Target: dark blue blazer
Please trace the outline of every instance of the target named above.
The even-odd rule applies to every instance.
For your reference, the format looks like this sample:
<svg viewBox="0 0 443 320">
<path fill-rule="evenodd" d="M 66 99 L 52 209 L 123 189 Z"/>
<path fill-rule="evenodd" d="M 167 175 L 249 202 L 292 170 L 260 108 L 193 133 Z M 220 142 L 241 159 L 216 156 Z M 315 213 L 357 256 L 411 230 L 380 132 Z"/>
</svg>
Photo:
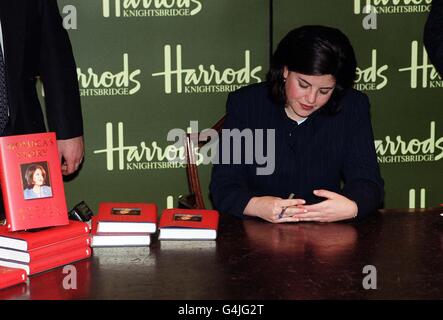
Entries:
<svg viewBox="0 0 443 320">
<path fill-rule="evenodd" d="M 214 206 L 221 212 L 242 217 L 244 209 L 251 198 L 255 196 L 276 196 L 286 199 L 290 193 L 294 193 L 296 198 L 303 198 L 309 203 L 316 203 L 323 200 L 312 194 L 313 189 L 325 189 L 342 194 L 356 202 L 358 207 L 358 218 L 363 217 L 379 208 L 383 202 L 384 186 L 377 161 L 367 95 L 355 90 L 349 90 L 341 101 L 341 110 L 333 116 L 325 112 L 325 107 L 317 111 L 300 125 L 288 118 L 282 105 L 277 105 L 270 99 L 266 82 L 245 87 L 229 95 L 227 103 L 227 114 L 224 129 L 252 129 L 252 132 L 259 132 L 255 129 L 275 129 L 275 143 L 274 172 L 269 175 L 257 175 L 257 167 L 265 167 L 263 159 L 247 164 L 244 158 L 241 164 L 225 164 L 221 163 L 214 165 L 210 186 L 210 190 Z M 221 143 L 228 132 L 222 131 L 219 150 L 220 163 L 225 150 L 230 149 L 232 158 L 232 146 Z M 269 143 L 265 143 L 265 148 L 271 151 Z M 263 154 L 260 150 L 254 149 L 254 153 Z"/>
<path fill-rule="evenodd" d="M 56 0 L 15 0 L 11 1 L 0 1 L 0 18 L 2 29 L 6 66 L 10 119 L 6 134 L 20 134 L 40 132 L 46 131 L 43 115 L 36 89 L 36 82 L 39 77 L 44 85 L 46 114 L 50 131 L 55 131 L 58 139 L 66 139 L 83 135 L 83 126 L 75 62 L 67 33 L 63 26 Z"/>
</svg>

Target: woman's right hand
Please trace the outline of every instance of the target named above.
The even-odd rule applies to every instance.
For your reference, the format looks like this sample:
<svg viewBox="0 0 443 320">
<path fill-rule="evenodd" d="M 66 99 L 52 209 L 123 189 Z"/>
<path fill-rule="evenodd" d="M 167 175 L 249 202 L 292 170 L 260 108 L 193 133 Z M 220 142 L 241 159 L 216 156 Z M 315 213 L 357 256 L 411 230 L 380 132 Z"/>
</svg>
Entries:
<svg viewBox="0 0 443 320">
<path fill-rule="evenodd" d="M 256 216 L 273 223 L 292 222 L 297 222 L 300 220 L 296 217 L 292 217 L 294 214 L 307 212 L 304 208 L 300 208 L 297 206 L 305 204 L 305 200 L 301 199 L 283 199 L 278 197 L 268 196 L 264 196 L 260 197 L 253 197 L 248 203 L 244 211 L 244 214 L 250 216 Z M 280 214 L 284 208 L 286 208 L 282 217 L 283 218 L 279 218 Z"/>
</svg>

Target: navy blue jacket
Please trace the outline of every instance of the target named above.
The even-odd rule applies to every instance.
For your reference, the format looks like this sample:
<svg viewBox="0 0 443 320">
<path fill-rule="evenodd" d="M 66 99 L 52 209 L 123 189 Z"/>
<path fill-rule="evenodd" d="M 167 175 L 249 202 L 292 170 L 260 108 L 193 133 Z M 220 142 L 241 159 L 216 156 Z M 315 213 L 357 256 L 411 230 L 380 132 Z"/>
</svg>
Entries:
<svg viewBox="0 0 443 320">
<path fill-rule="evenodd" d="M 210 187 L 214 207 L 221 212 L 243 217 L 243 211 L 250 199 L 255 196 L 277 196 L 286 199 L 290 193 L 294 193 L 296 198 L 305 199 L 308 204 L 323 201 L 311 192 L 315 189 L 325 189 L 342 194 L 357 203 L 359 219 L 381 207 L 384 193 L 384 185 L 377 162 L 367 96 L 360 92 L 352 89 L 347 92 L 341 102 L 341 110 L 333 115 L 325 113 L 323 108 L 315 112 L 304 122 L 299 125 L 294 121 L 287 117 L 283 106 L 276 105 L 269 96 L 266 83 L 260 83 L 239 89 L 228 96 L 227 113 L 224 129 L 268 129 L 275 129 L 275 171 L 270 175 L 257 175 L 257 167 L 266 167 L 260 159 L 250 164 L 234 164 L 218 164 L 214 165 Z M 221 143 L 227 132 L 222 132 L 219 149 L 220 157 L 228 148 Z M 265 150 L 269 149 L 266 143 Z"/>
</svg>

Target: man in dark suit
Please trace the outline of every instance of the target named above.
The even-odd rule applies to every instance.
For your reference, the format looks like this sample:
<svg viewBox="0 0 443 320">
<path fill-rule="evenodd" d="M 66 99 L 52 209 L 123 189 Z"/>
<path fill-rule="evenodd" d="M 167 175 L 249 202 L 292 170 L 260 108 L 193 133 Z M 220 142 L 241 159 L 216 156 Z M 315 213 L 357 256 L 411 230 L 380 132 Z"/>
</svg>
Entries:
<svg viewBox="0 0 443 320">
<path fill-rule="evenodd" d="M 429 15 L 425 26 L 424 33 L 424 43 L 428 53 L 431 61 L 441 76 L 443 76 L 443 0 L 433 0 L 432 5 L 431 11 Z"/>
<path fill-rule="evenodd" d="M 15 0 L 5 1 L 1 0 L 0 5 L 0 23 L 1 27 L 0 40 L 1 47 L 0 72 L 0 129 L 1 135 L 12 135 L 45 132 L 46 130 L 43 114 L 38 98 L 36 87 L 36 82 L 39 77 L 43 84 L 48 129 L 56 133 L 63 174 L 68 175 L 76 171 L 81 163 L 84 154 L 83 133 L 83 125 L 75 63 L 70 42 L 66 31 L 63 27 L 61 18 L 56 0 Z"/>
</svg>

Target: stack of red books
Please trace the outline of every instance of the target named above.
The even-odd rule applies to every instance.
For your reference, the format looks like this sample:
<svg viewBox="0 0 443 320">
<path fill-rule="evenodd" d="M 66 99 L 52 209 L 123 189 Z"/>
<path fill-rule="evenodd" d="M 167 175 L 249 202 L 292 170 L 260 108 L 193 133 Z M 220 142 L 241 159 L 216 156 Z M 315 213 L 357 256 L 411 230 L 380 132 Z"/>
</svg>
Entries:
<svg viewBox="0 0 443 320">
<path fill-rule="evenodd" d="M 0 226 L 0 266 L 12 268 L 24 269 L 28 275 L 31 275 L 87 258 L 91 255 L 91 249 L 90 229 L 88 224 L 84 222 L 74 221 L 69 221 L 69 224 L 65 225 L 27 231 L 9 232 L 6 226 Z"/>
<path fill-rule="evenodd" d="M 109 202 L 104 202 L 99 205 L 98 214 L 92 218 L 92 247 L 137 246 L 148 246 L 151 241 L 151 234 L 156 232 L 157 226 L 157 205 L 150 203 Z"/>
</svg>

